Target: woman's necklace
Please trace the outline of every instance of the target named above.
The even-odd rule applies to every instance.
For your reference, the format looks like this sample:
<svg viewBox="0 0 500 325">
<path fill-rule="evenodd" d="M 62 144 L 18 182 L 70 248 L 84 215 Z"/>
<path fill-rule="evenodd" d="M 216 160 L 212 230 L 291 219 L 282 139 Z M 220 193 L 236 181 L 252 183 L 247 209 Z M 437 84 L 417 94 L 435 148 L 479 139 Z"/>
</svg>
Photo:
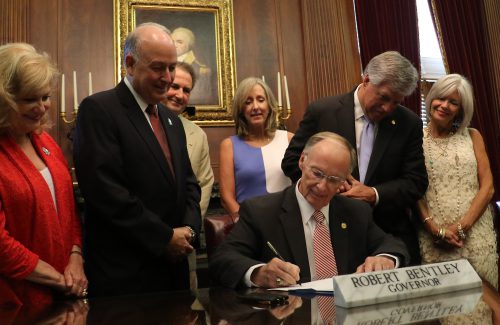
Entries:
<svg viewBox="0 0 500 325">
<path fill-rule="evenodd" d="M 448 147 L 450 142 L 450 138 L 454 135 L 454 132 L 450 131 L 448 135 L 444 138 L 437 138 L 433 136 L 429 125 L 426 129 L 427 131 L 427 137 L 435 144 L 436 148 L 438 148 L 440 152 L 438 154 L 443 157 L 448 157 Z"/>
<path fill-rule="evenodd" d="M 441 198 L 437 190 L 437 176 L 435 168 L 435 164 L 439 160 L 448 158 L 448 147 L 454 134 L 451 131 L 449 136 L 443 139 L 434 139 L 429 128 L 427 126 L 424 138 L 428 141 L 424 141 L 425 145 L 425 152 L 429 163 L 428 174 L 430 182 L 430 185 L 433 189 L 437 211 L 439 218 L 439 223 L 443 223 L 446 225 L 444 210 L 440 202 Z M 457 188 L 459 189 L 456 197 L 455 212 L 454 218 L 456 219 L 460 218 L 461 190 L 461 185 L 462 177 L 460 172 L 460 168 L 458 152 L 458 146 L 454 146 L 454 166 L 455 175 L 458 181 Z M 455 220 L 449 220 L 450 222 L 454 222 Z M 434 151 L 433 148 L 439 149 Z M 434 144 L 434 147 L 431 145 Z"/>
</svg>

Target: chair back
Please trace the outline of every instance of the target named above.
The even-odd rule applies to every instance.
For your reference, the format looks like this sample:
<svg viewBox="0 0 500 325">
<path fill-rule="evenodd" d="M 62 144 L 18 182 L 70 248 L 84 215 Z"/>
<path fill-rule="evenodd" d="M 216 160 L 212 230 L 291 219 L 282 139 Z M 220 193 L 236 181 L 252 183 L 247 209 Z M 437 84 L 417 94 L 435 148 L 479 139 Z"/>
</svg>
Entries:
<svg viewBox="0 0 500 325">
<path fill-rule="evenodd" d="M 222 243 L 225 238 L 233 228 L 240 217 L 236 214 L 237 215 L 223 214 L 217 214 L 213 215 L 209 215 L 205 216 L 204 220 L 205 234 L 207 254 L 209 258 L 213 253 L 218 245 Z"/>
</svg>

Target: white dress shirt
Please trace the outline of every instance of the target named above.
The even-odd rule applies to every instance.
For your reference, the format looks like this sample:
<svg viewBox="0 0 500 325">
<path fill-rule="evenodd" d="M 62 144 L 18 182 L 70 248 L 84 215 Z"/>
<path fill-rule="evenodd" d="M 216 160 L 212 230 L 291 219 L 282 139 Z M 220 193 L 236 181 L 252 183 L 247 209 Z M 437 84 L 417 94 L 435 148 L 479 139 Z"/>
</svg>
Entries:
<svg viewBox="0 0 500 325">
<path fill-rule="evenodd" d="M 315 210 L 299 191 L 298 187 L 302 179 L 299 179 L 296 184 L 295 191 L 301 215 L 304 230 L 306 246 L 310 271 L 311 279 L 315 279 L 315 263 L 313 245 L 313 240 L 314 232 L 317 223 L 312 216 Z M 246 272 L 244 276 L 244 282 L 247 287 L 256 287 L 257 285 L 251 281 L 251 275 L 254 270 L 259 267 L 265 265 L 265 262 L 251 266 Z M 325 223 L 329 232 L 329 204 L 319 210 L 325 215 Z M 395 267 L 399 268 L 399 258 L 390 254 L 379 254 L 376 256 L 386 256 L 392 258 L 395 262 Z"/>
</svg>

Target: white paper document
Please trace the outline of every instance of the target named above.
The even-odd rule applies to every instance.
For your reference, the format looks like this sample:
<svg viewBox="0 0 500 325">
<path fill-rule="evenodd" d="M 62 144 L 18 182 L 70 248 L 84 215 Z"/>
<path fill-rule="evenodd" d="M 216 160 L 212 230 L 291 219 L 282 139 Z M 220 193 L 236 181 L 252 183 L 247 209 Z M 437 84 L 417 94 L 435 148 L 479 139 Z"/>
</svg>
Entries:
<svg viewBox="0 0 500 325">
<path fill-rule="evenodd" d="M 333 281 L 331 277 L 326 279 L 318 280 L 295 285 L 287 287 L 282 287 L 269 289 L 267 290 L 287 291 L 291 293 L 304 294 L 328 295 L 333 295 L 334 292 L 333 287 Z"/>
</svg>

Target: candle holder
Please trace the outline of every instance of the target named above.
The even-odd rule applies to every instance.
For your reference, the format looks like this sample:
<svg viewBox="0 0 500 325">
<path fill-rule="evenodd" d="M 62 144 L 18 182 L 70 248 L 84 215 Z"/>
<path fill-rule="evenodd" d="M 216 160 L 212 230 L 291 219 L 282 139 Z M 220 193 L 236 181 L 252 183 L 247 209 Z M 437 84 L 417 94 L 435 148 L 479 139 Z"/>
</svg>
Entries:
<svg viewBox="0 0 500 325">
<path fill-rule="evenodd" d="M 291 114 L 291 109 L 292 108 L 288 107 L 285 109 L 282 105 L 278 105 L 277 107 L 278 111 L 276 115 L 276 125 L 277 123 L 279 129 L 286 129 L 284 122 L 289 119 L 292 113 Z"/>
<path fill-rule="evenodd" d="M 290 118 L 291 114 L 290 96 L 289 95 L 288 84 L 286 75 L 283 76 L 283 80 L 285 89 L 285 93 L 286 109 L 282 102 L 281 81 L 282 83 L 281 75 L 279 71 L 277 74 L 277 90 L 278 88 L 277 101 L 278 101 L 277 106 L 276 123 L 280 129 L 287 129 L 284 122 Z"/>
<path fill-rule="evenodd" d="M 73 114 L 73 118 L 71 119 L 66 118 L 66 112 L 64 111 L 60 112 L 60 116 L 64 123 L 69 124 L 75 122 L 77 115 L 78 110 L 76 107 L 73 111 L 72 116 Z"/>
<path fill-rule="evenodd" d="M 286 109 L 282 108 L 279 108 L 279 115 L 281 116 L 280 119 L 283 120 L 287 120 L 291 117 L 292 111 L 291 107 L 287 107 Z"/>
<path fill-rule="evenodd" d="M 78 100 L 76 71 L 73 71 L 73 95 L 74 93 L 73 102 L 73 106 L 74 106 L 72 114 L 72 118 L 67 117 L 65 102 L 65 77 L 63 73 L 61 76 L 61 103 L 60 116 L 64 123 L 69 124 L 75 122 L 78 112 Z M 92 76 L 90 71 L 88 74 L 88 83 L 89 81 L 88 90 L 88 96 L 92 95 L 93 91 L 92 82 Z"/>
</svg>

